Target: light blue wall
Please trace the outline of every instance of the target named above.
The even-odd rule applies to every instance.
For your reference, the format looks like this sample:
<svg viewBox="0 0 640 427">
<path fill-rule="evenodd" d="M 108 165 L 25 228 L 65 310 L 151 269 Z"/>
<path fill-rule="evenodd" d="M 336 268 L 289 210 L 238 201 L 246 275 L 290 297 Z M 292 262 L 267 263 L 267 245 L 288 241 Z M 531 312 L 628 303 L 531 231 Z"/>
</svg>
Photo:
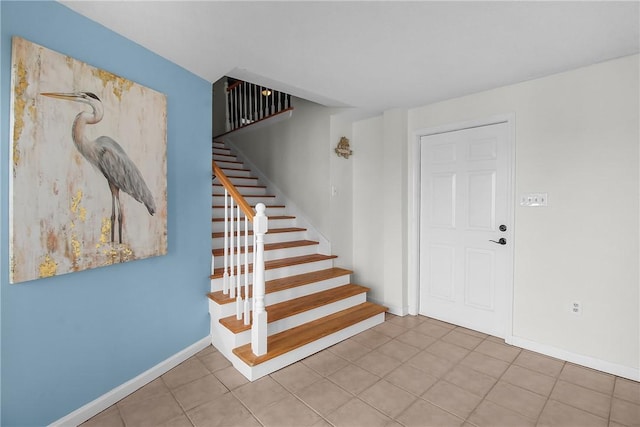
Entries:
<svg viewBox="0 0 640 427">
<path fill-rule="evenodd" d="M 13 2 L 1 1 L 0 112 L 1 139 L 0 158 L 0 277 L 2 426 L 43 425 L 55 421 L 148 369 L 208 335 L 209 323 L 206 297 L 210 258 L 211 84 L 55 2 Z M 8 196 L 10 73 L 11 38 L 13 34 L 130 79 L 167 95 L 168 113 L 167 177 L 168 185 L 168 255 L 15 285 L 8 284 Z"/>
</svg>

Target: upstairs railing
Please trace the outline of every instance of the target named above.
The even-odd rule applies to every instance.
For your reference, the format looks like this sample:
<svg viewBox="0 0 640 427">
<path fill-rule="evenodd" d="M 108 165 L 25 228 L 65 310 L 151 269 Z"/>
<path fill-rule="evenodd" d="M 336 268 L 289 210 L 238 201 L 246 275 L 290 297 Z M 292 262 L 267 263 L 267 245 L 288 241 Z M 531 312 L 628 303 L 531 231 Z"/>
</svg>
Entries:
<svg viewBox="0 0 640 427">
<path fill-rule="evenodd" d="M 230 132 L 257 122 L 291 109 L 291 95 L 263 86 L 243 81 L 236 81 L 228 86 L 226 91 L 227 99 L 228 114 L 227 118 L 226 131 Z"/>
<path fill-rule="evenodd" d="M 223 293 L 236 301 L 236 317 L 239 321 L 244 318 L 244 325 L 251 325 L 251 344 L 253 353 L 258 356 L 265 354 L 267 350 L 267 315 L 264 302 L 265 289 L 264 268 L 264 236 L 268 230 L 268 219 L 265 213 L 265 205 L 261 203 L 256 204 L 256 213 L 224 173 L 214 161 L 212 165 L 214 174 L 224 187 L 224 253 Z M 250 311 L 249 274 L 249 221 L 253 224 L 253 299 L 252 315 Z M 244 262 L 242 262 L 241 255 L 244 246 Z M 244 285 L 244 294 L 241 290 Z"/>
</svg>

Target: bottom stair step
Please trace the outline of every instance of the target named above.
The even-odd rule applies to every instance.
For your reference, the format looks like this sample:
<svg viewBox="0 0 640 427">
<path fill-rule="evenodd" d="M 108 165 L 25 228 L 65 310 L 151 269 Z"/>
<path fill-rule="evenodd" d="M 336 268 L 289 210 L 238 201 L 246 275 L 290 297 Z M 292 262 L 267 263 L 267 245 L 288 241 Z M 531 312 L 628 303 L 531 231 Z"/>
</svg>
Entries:
<svg viewBox="0 0 640 427">
<path fill-rule="evenodd" d="M 266 307 L 269 323 L 275 322 L 288 317 L 321 307 L 328 304 L 368 292 L 369 288 L 354 284 L 347 284 L 338 287 L 296 298 L 272 305 Z M 251 329 L 251 325 L 244 325 L 244 319 L 239 319 L 235 315 L 219 319 L 220 323 L 235 334 Z M 253 313 L 251 313 L 251 321 L 253 321 Z M 366 299 L 363 296 L 362 300 Z"/>
<path fill-rule="evenodd" d="M 367 302 L 358 305 L 304 324 L 268 337 L 267 342 L 268 353 L 259 357 L 253 354 L 250 343 L 234 349 L 233 353 L 248 366 L 256 366 L 317 340 L 327 336 L 386 311 L 386 307 Z"/>
</svg>

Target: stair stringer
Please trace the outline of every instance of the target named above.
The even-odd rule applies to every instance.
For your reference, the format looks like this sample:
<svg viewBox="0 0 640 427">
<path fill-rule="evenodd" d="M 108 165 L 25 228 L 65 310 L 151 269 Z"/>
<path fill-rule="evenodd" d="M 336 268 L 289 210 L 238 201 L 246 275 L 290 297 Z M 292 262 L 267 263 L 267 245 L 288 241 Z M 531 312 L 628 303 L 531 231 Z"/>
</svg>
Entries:
<svg viewBox="0 0 640 427">
<path fill-rule="evenodd" d="M 269 190 L 276 196 L 276 200 L 282 201 L 290 215 L 295 216 L 299 227 L 307 229 L 308 240 L 315 240 L 319 242 L 319 253 L 331 253 L 331 243 L 315 226 L 306 220 L 306 216 L 304 212 L 298 208 L 294 201 L 289 198 L 251 161 L 247 157 L 242 150 L 238 148 L 234 142 L 228 137 L 216 138 L 225 142 L 233 154 L 239 159 L 258 177 L 260 181 L 266 185 Z"/>
<path fill-rule="evenodd" d="M 229 359 L 235 368 L 251 381 L 254 381 L 262 377 L 303 359 L 364 331 L 384 322 L 385 318 L 385 313 L 381 313 L 376 315 L 307 344 L 289 352 L 253 367 L 246 364 L 232 353 Z"/>
</svg>

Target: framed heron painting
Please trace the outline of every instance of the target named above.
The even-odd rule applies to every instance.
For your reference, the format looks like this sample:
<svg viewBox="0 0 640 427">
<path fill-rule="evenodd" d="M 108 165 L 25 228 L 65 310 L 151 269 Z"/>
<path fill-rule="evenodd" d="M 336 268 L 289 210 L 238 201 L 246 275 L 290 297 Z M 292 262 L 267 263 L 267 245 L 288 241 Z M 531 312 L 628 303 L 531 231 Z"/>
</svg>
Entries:
<svg viewBox="0 0 640 427">
<path fill-rule="evenodd" d="M 166 98 L 163 94 L 111 73 L 15 36 L 12 43 L 11 141 L 9 202 L 10 206 L 10 282 L 15 283 L 167 254 L 166 138 Z"/>
</svg>

